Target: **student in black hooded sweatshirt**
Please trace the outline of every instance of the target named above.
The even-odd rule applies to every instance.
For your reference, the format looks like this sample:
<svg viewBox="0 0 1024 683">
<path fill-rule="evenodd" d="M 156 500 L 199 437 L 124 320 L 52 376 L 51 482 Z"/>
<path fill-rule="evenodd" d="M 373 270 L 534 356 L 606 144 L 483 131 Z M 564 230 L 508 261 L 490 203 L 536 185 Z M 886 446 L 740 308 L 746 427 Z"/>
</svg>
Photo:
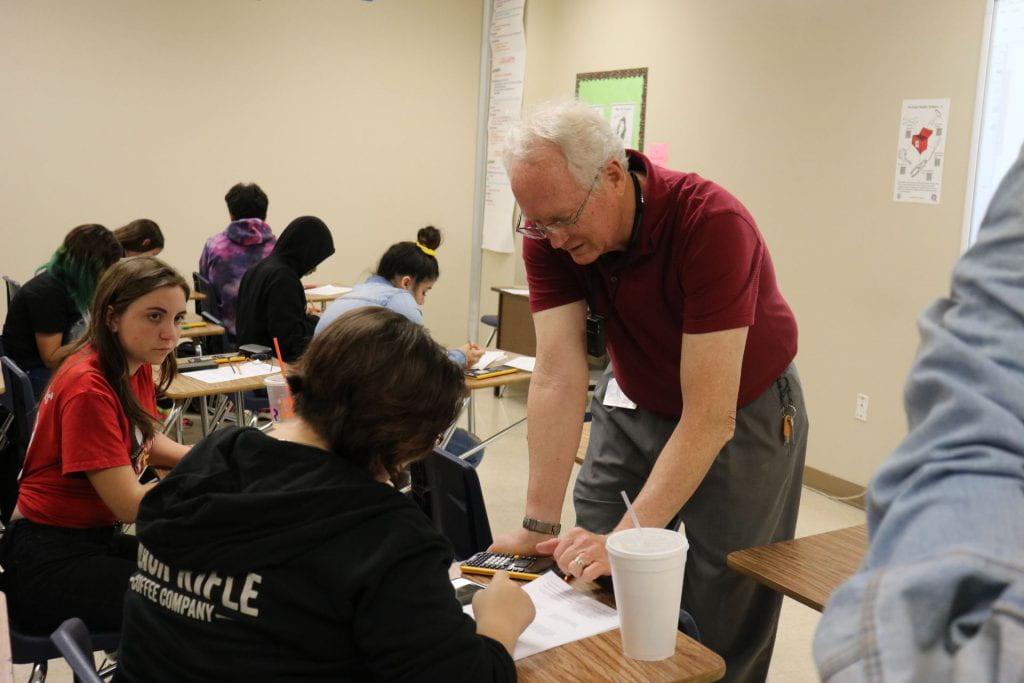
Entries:
<svg viewBox="0 0 1024 683">
<path fill-rule="evenodd" d="M 137 519 L 139 563 L 125 600 L 121 658 L 116 681 L 152 681 L 515 681 L 516 671 L 510 652 L 535 613 L 530 597 L 504 573 L 473 597 L 476 621 L 464 614 L 447 576 L 454 550 L 413 503 L 389 483 L 411 463 L 428 456 L 438 437 L 456 415 L 466 391 L 462 373 L 424 328 L 384 308 L 363 308 L 342 315 L 316 337 L 288 377 L 297 418 L 279 424 L 270 435 L 253 428 L 222 429 L 198 442 L 172 472 L 142 499 Z"/>
<path fill-rule="evenodd" d="M 335 249 L 330 231 L 324 222 L 317 217 L 305 216 L 293 220 L 280 236 L 270 256 L 248 270 L 242 278 L 239 288 L 236 324 L 238 344 L 259 344 L 273 348 L 273 339 L 277 337 L 285 363 L 294 361 L 307 348 L 319 318 L 306 312 L 307 304 L 301 279 L 334 253 Z"/>
</svg>

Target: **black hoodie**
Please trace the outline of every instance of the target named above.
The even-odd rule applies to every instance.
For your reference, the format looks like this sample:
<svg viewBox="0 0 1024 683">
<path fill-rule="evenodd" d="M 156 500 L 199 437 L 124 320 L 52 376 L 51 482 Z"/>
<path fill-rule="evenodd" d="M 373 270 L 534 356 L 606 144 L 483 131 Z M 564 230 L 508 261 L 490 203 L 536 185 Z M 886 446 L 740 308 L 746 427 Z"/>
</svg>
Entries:
<svg viewBox="0 0 1024 683">
<path fill-rule="evenodd" d="M 453 549 L 411 500 L 342 457 L 313 447 L 276 440 L 253 428 L 220 430 L 197 444 L 168 477 L 144 497 L 138 515 L 139 565 L 126 596 L 119 681 L 354 681 L 377 680 L 422 681 L 515 681 L 514 661 L 498 642 L 475 633 L 475 622 L 463 613 L 447 576 Z"/>
<path fill-rule="evenodd" d="M 285 362 L 292 362 L 304 351 L 312 337 L 318 318 L 305 314 L 306 300 L 301 278 L 333 254 L 335 250 L 331 234 L 324 222 L 315 217 L 305 216 L 293 220 L 280 236 L 270 256 L 252 267 L 243 276 L 239 287 L 236 326 L 238 344 L 259 344 L 273 348 L 273 339 L 277 337 Z"/>
</svg>

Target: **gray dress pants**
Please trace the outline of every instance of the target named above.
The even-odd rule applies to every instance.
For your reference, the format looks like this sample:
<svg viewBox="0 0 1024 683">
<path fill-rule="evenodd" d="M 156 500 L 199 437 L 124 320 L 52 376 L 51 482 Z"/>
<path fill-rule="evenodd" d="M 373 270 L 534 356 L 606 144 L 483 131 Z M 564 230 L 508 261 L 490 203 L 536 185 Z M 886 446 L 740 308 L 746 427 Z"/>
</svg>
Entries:
<svg viewBox="0 0 1024 683">
<path fill-rule="evenodd" d="M 670 526 L 684 524 L 689 547 L 685 569 L 682 606 L 694 617 L 705 645 L 725 659 L 727 681 L 760 681 L 766 679 L 783 596 L 726 567 L 726 555 L 732 551 L 793 538 L 799 505 L 809 422 L 796 366 L 792 365 L 754 401 L 738 409 L 735 434 L 719 453 L 705 478 Z M 619 491 L 624 490 L 635 500 L 678 421 L 640 409 L 609 408 L 602 403 L 612 371 L 610 366 L 592 401 L 593 424 L 586 458 L 573 491 L 577 525 L 594 533 L 608 533 L 626 513 Z M 782 436 L 783 406 L 795 407 L 793 436 L 787 445 Z"/>
</svg>

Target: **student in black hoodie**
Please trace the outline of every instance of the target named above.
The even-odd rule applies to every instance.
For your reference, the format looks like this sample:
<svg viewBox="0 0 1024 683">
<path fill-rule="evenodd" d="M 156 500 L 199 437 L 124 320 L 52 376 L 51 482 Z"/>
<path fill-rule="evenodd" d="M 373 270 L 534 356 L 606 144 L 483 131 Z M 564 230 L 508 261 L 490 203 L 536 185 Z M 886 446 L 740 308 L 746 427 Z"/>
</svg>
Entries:
<svg viewBox="0 0 1024 683">
<path fill-rule="evenodd" d="M 139 563 L 126 598 L 119 681 L 258 680 L 515 681 L 516 673 L 510 651 L 535 614 L 530 597 L 504 574 L 474 596 L 475 622 L 463 613 L 447 576 L 454 552 L 415 505 L 389 483 L 410 464 L 427 456 L 441 433 L 455 417 L 465 392 L 462 372 L 420 326 L 385 308 L 363 308 L 343 315 L 318 336 L 288 376 L 297 418 L 279 425 L 270 436 L 254 428 L 223 429 L 199 442 L 164 481 L 143 498 L 137 519 Z"/>
<path fill-rule="evenodd" d="M 242 278 L 239 288 L 236 324 L 239 345 L 253 343 L 273 347 L 273 338 L 278 339 L 282 355 L 286 362 L 293 362 L 307 348 L 319 318 L 306 312 L 307 304 L 301 278 L 312 271 L 336 251 L 330 231 L 324 222 L 317 217 L 305 216 L 293 220 L 280 236 L 270 256 L 248 270 Z"/>
</svg>

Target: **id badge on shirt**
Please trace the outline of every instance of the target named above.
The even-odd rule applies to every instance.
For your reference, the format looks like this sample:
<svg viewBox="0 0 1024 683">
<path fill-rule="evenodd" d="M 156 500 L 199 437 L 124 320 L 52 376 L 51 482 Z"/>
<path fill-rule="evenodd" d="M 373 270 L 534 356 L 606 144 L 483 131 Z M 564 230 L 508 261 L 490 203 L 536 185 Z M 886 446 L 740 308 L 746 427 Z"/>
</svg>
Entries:
<svg viewBox="0 0 1024 683">
<path fill-rule="evenodd" d="M 615 378 L 611 378 L 607 385 L 603 402 L 604 405 L 610 407 L 623 408 L 632 410 L 636 408 L 637 404 L 630 399 L 620 388 Z"/>
</svg>

